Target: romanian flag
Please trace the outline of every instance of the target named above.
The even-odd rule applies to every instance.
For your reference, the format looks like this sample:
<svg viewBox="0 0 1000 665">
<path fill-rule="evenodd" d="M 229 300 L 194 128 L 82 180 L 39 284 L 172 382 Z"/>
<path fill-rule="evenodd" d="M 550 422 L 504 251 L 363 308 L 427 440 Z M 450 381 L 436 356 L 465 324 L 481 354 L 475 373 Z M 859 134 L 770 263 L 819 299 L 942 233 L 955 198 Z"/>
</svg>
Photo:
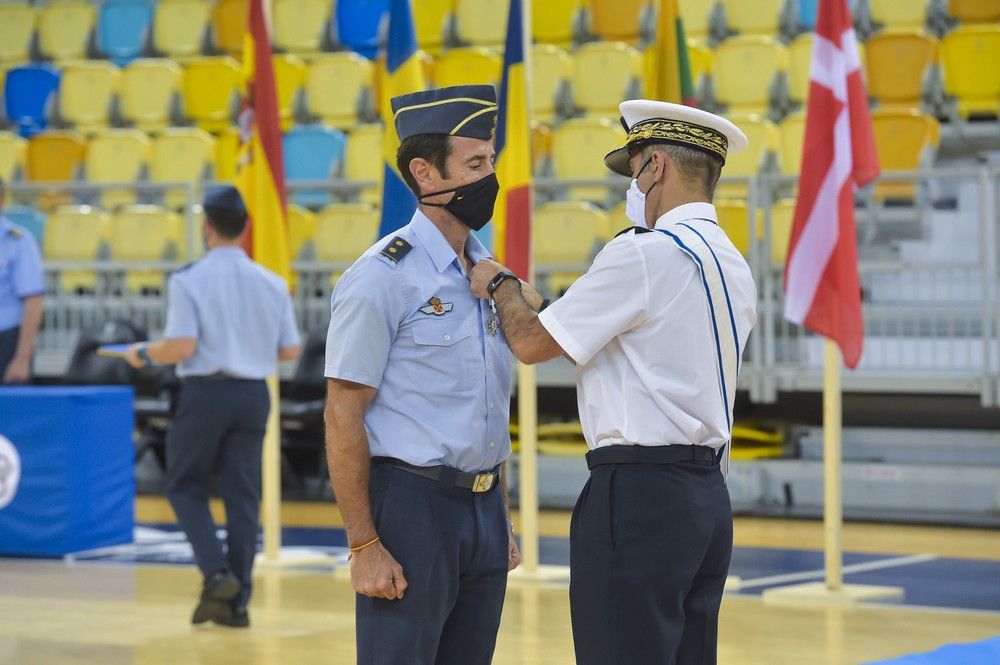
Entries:
<svg viewBox="0 0 1000 665">
<path fill-rule="evenodd" d="M 697 106 L 691 75 L 682 19 L 679 12 L 677 0 L 659 0 L 655 41 L 646 52 L 646 97 L 656 100 Z"/>
<path fill-rule="evenodd" d="M 380 237 L 385 236 L 408 224 L 417 206 L 417 200 L 396 169 L 396 152 L 400 143 L 396 130 L 390 103 L 392 97 L 425 89 L 426 85 L 422 64 L 417 54 L 415 33 L 409 0 L 391 0 L 386 53 L 386 74 L 381 86 L 382 94 L 381 107 L 385 130 L 383 140 L 384 172 Z"/>
<path fill-rule="evenodd" d="M 240 146 L 235 183 L 242 195 L 249 214 L 249 230 L 243 246 L 252 258 L 288 281 L 290 277 L 290 259 L 281 132 L 271 48 L 262 0 L 249 0 L 243 55 L 245 93 L 239 118 Z"/>
<path fill-rule="evenodd" d="M 510 0 L 503 76 L 501 85 L 495 144 L 497 159 L 496 168 L 500 189 L 493 217 L 494 251 L 496 258 L 521 278 L 526 280 L 530 278 L 532 189 L 531 184 L 531 142 L 527 71 L 525 57 L 529 52 L 526 44 L 522 0 Z"/>
</svg>

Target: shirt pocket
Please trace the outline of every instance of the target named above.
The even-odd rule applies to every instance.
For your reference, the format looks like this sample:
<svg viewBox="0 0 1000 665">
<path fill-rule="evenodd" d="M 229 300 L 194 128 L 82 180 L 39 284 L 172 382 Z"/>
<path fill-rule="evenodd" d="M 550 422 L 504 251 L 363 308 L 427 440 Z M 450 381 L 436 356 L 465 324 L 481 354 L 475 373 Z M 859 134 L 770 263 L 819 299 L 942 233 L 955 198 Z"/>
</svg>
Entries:
<svg viewBox="0 0 1000 665">
<path fill-rule="evenodd" d="M 463 320 L 456 319 L 448 321 L 425 321 L 414 324 L 412 330 L 414 345 L 423 369 L 423 374 L 427 381 L 420 382 L 429 390 L 447 392 L 472 390 L 476 385 L 476 378 L 483 373 L 477 367 L 483 364 L 473 339 L 472 319 Z"/>
</svg>

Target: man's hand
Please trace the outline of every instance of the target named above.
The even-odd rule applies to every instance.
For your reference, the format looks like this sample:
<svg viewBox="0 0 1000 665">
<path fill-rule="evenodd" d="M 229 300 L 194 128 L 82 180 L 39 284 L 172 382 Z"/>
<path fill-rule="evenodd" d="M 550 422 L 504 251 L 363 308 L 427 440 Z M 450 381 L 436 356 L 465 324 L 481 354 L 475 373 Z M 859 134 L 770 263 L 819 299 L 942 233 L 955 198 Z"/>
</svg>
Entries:
<svg viewBox="0 0 1000 665">
<path fill-rule="evenodd" d="M 15 356 L 9 363 L 4 373 L 3 379 L 3 383 L 8 384 L 17 384 L 26 383 L 29 378 L 30 357 L 26 357 L 22 358 Z"/>
<path fill-rule="evenodd" d="M 508 529 L 509 541 L 509 552 L 508 571 L 512 571 L 520 565 L 521 561 L 521 555 L 512 529 Z"/>
<path fill-rule="evenodd" d="M 390 600 L 402 599 L 408 585 L 401 566 L 378 541 L 373 545 L 354 553 L 351 560 L 351 570 L 352 586 L 357 593 L 374 598 L 382 598 Z"/>
<path fill-rule="evenodd" d="M 485 288 L 495 276 L 506 269 L 504 266 L 490 259 L 483 259 L 474 266 L 470 274 L 471 290 L 476 297 L 483 299 L 491 299 Z"/>
<path fill-rule="evenodd" d="M 125 354 L 124 358 L 129 365 L 136 369 L 140 369 L 146 365 L 139 357 L 137 352 L 142 345 L 142 343 L 135 343 L 130 345 Z"/>
</svg>

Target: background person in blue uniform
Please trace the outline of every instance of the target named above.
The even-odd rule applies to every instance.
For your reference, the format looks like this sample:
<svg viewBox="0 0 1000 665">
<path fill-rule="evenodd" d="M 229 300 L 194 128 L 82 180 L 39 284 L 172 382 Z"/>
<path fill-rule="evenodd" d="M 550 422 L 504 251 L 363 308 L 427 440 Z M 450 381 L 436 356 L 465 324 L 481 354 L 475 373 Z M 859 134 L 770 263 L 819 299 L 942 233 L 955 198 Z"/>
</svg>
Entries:
<svg viewBox="0 0 1000 665">
<path fill-rule="evenodd" d="M 0 382 L 7 384 L 27 383 L 30 379 L 32 355 L 43 315 L 44 282 L 41 255 L 34 236 L 25 229 L 15 224 L 5 217 L 0 216 Z M 3 207 L 5 195 L 4 183 L 0 179 L 0 208 Z"/>
<path fill-rule="evenodd" d="M 246 607 L 252 588 L 252 567 L 256 549 L 260 493 L 262 444 L 270 404 L 265 378 L 275 373 L 277 360 L 293 360 L 299 355 L 300 343 L 291 299 L 283 279 L 250 260 L 240 245 L 248 217 L 239 193 L 230 185 L 209 190 L 205 195 L 203 232 L 208 251 L 204 258 L 172 275 L 169 280 L 167 321 L 162 341 L 132 345 L 126 358 L 137 369 L 148 363 L 175 364 L 182 383 L 166 442 L 167 461 L 166 494 L 189 541 L 204 579 L 202 595 L 192 617 L 193 624 L 209 621 L 236 627 L 250 625 Z M 216 537 L 216 528 L 209 510 L 208 495 L 211 480 L 215 478 L 226 512 L 227 546 L 224 550 Z"/>
<path fill-rule="evenodd" d="M 492 309 L 471 294 L 467 275 L 473 264 L 489 256 L 472 232 L 490 221 L 497 192 L 492 139 L 497 106 L 493 86 L 477 85 L 430 90 L 394 98 L 391 103 L 401 141 L 396 165 L 421 203 L 408 224 L 364 253 L 339 281 L 333 293 L 325 372 L 328 379 L 326 443 L 331 477 L 352 551 L 351 576 L 356 593 L 357 663 L 371 665 L 487 665 L 492 658 L 509 570 L 521 559 L 509 526 L 505 490 L 497 474 L 510 452 L 509 407 L 513 360 Z M 537 305 L 542 299 L 528 288 L 528 295 Z"/>
<path fill-rule="evenodd" d="M 749 266 L 718 224 L 712 198 L 726 155 L 746 148 L 746 136 L 728 120 L 697 109 L 655 101 L 633 100 L 621 103 L 622 119 L 628 133 L 626 144 L 604 158 L 611 170 L 632 177 L 626 211 L 636 227 L 620 234 L 599 253 L 589 270 L 558 300 L 538 315 L 498 264 L 484 260 L 472 271 L 472 290 L 481 298 L 493 297 L 514 355 L 524 362 L 542 362 L 565 352 L 576 364 L 578 401 L 591 475 L 577 503 L 571 522 L 571 611 L 577 665 L 708 665 L 716 663 L 718 615 L 732 548 L 732 513 L 725 481 L 739 361 L 756 318 L 756 290 Z"/>
</svg>

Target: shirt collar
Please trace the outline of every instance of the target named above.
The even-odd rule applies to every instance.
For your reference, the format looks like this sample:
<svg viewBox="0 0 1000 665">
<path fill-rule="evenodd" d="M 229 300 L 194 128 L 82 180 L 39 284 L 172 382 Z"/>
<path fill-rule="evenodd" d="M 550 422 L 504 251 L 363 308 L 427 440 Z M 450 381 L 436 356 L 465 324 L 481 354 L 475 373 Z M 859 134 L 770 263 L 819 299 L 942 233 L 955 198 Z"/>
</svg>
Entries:
<svg viewBox="0 0 1000 665">
<path fill-rule="evenodd" d="M 246 253 L 242 247 L 234 246 L 220 246 L 212 249 L 207 252 L 205 256 L 246 256 Z"/>
<path fill-rule="evenodd" d="M 712 222 L 718 224 L 717 214 L 715 208 L 711 203 L 699 202 L 694 202 L 681 205 L 670 210 L 663 214 L 656 222 L 654 228 L 657 229 L 665 229 L 672 225 L 686 220 L 695 219 L 704 219 Z"/>
<path fill-rule="evenodd" d="M 421 210 L 417 209 L 411 221 L 411 225 L 420 243 L 427 252 L 439 273 L 444 271 L 447 267 L 456 262 L 458 257 L 453 249 L 439 229 Z M 475 262 L 492 257 L 473 232 L 469 232 L 466 242 L 465 249 L 470 258 Z"/>
</svg>

